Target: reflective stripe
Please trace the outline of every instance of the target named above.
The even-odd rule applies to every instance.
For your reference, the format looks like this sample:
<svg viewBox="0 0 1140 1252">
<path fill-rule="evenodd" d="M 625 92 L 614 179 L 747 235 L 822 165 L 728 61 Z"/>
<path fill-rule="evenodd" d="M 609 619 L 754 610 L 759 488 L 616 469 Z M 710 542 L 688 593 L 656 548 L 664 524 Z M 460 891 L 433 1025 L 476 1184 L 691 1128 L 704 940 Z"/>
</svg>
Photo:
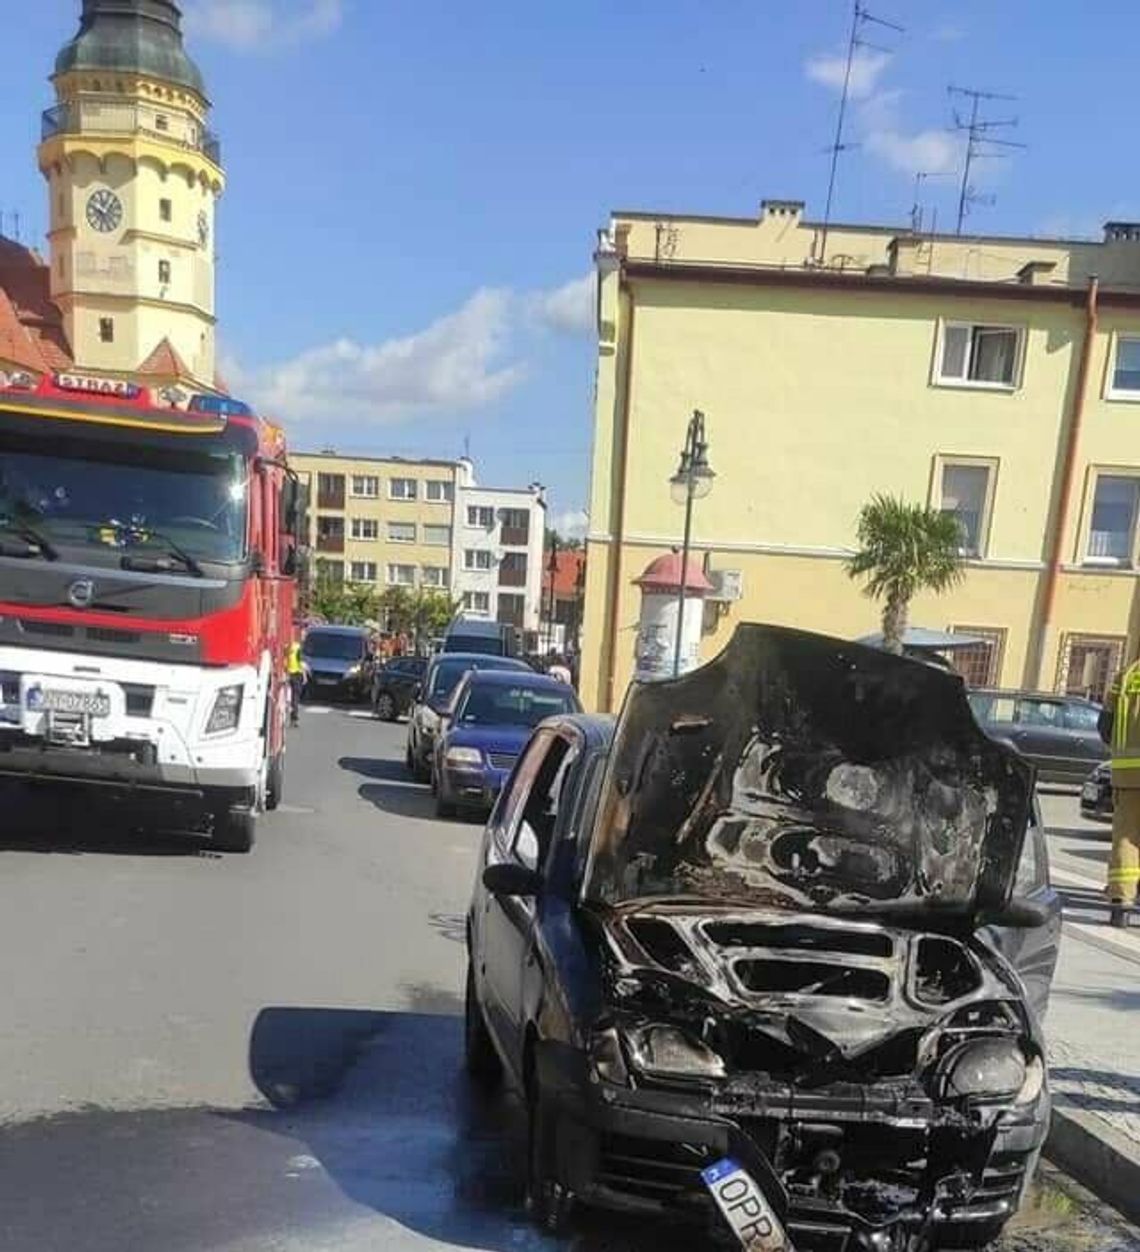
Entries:
<svg viewBox="0 0 1140 1252">
<path fill-rule="evenodd" d="M 1140 757 L 1124 757 L 1118 758 L 1114 757 L 1111 761 L 1112 768 L 1123 768 L 1128 769 L 1140 767 Z"/>
<path fill-rule="evenodd" d="M 1140 869 L 1132 869 L 1112 870 L 1110 869 L 1107 876 L 1107 880 L 1109 884 L 1126 884 L 1132 882 L 1140 883 Z"/>
</svg>

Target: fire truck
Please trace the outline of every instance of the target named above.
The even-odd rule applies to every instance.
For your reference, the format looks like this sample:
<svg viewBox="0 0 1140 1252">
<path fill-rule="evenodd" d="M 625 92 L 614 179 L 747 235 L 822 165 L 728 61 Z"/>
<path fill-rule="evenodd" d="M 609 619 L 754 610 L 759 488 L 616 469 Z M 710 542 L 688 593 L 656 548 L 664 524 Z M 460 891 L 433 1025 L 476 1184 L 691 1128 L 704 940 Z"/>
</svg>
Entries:
<svg viewBox="0 0 1140 1252">
<path fill-rule="evenodd" d="M 193 808 L 222 851 L 248 852 L 260 814 L 277 806 L 283 792 L 288 698 L 285 654 L 292 638 L 302 502 L 296 477 L 288 467 L 283 432 L 234 398 L 170 388 L 155 391 L 117 379 L 65 372 L 46 377 L 0 371 L 0 775 L 51 785 L 88 787 Z"/>
</svg>

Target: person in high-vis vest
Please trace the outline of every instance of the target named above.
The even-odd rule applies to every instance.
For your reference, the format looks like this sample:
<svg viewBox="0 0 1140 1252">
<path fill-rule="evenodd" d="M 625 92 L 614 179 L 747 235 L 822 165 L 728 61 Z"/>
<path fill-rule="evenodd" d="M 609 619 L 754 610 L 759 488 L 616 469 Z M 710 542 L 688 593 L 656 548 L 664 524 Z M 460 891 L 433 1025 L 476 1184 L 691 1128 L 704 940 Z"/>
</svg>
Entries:
<svg viewBox="0 0 1140 1252">
<path fill-rule="evenodd" d="M 299 714 L 302 694 L 306 679 L 306 666 L 303 658 L 300 640 L 295 639 L 289 646 L 286 655 L 286 672 L 290 688 L 290 723 L 295 726 L 299 724 Z"/>
<path fill-rule="evenodd" d="M 1140 884 L 1140 658 L 1113 679 L 1098 723 L 1102 738 L 1110 745 L 1113 795 L 1112 844 L 1105 892 L 1111 904 L 1110 922 L 1114 927 L 1126 927 Z"/>
</svg>

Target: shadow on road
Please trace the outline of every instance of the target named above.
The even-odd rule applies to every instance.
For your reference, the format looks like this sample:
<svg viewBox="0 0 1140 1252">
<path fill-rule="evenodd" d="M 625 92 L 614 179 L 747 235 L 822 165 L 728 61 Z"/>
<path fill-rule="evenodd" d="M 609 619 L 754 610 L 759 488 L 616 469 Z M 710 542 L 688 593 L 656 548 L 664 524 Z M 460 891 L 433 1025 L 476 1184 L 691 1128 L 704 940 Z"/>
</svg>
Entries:
<svg viewBox="0 0 1140 1252">
<path fill-rule="evenodd" d="M 407 769 L 402 762 L 391 758 L 343 756 L 338 761 L 338 766 L 345 771 L 355 773 L 370 780 L 398 782 L 412 786 L 413 782 Z"/>
<path fill-rule="evenodd" d="M 1082 828 L 1050 827 L 1047 832 L 1048 836 L 1053 836 L 1106 845 L 1111 842 L 1111 826 L 1110 822 L 1105 822 L 1094 828 L 1080 827 Z"/>
</svg>

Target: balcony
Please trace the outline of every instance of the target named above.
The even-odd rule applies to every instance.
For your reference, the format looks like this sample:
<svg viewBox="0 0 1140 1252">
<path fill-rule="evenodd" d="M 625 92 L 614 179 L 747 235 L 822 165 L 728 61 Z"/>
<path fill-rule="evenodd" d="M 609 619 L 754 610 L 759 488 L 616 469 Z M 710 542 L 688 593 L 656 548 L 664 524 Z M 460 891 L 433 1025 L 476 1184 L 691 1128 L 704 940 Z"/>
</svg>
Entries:
<svg viewBox="0 0 1140 1252">
<path fill-rule="evenodd" d="M 504 523 L 501 529 L 501 542 L 504 547 L 527 547 L 529 543 L 529 526 L 510 526 Z"/>
<path fill-rule="evenodd" d="M 505 560 L 499 567 L 498 585 L 502 587 L 526 587 L 527 573 L 525 564 L 518 566 L 513 566 Z"/>
<path fill-rule="evenodd" d="M 501 595 L 498 599 L 497 612 L 496 616 L 499 623 L 522 629 L 525 607 L 524 597 L 513 595 Z"/>
<path fill-rule="evenodd" d="M 215 132 L 199 128 L 193 121 L 180 114 L 167 114 L 155 106 L 126 101 L 84 101 L 65 104 L 59 104 L 43 111 L 41 118 L 41 140 L 45 141 L 61 134 L 112 135 L 140 135 L 200 153 L 219 167 L 222 159 L 220 138 Z"/>
<path fill-rule="evenodd" d="M 318 480 L 317 503 L 318 509 L 334 511 L 344 511 L 346 498 L 344 477 L 334 476 L 319 475 Z"/>
<path fill-rule="evenodd" d="M 345 549 L 345 538 L 343 525 L 329 524 L 340 519 L 320 519 L 318 523 L 318 531 L 316 543 L 317 552 L 324 553 L 342 554 Z"/>
</svg>

